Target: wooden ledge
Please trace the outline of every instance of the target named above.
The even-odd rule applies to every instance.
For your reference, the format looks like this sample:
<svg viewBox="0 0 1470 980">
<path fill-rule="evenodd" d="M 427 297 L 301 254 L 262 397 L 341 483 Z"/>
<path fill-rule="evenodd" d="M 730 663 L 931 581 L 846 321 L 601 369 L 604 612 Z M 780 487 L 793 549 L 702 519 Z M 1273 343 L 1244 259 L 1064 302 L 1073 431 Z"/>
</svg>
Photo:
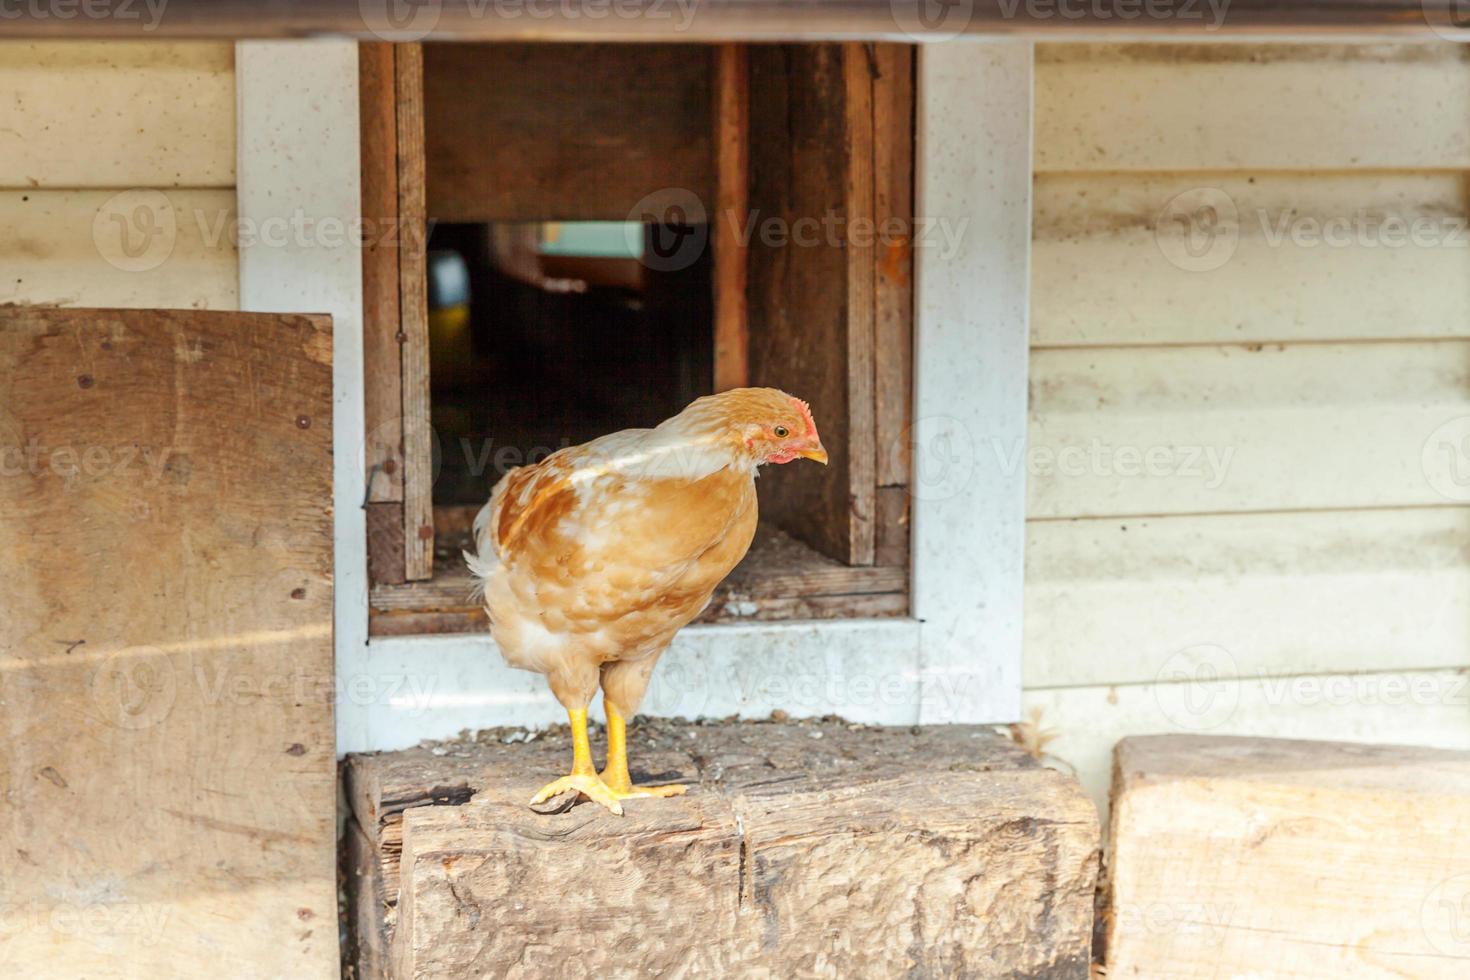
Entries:
<svg viewBox="0 0 1470 980">
<path fill-rule="evenodd" d="M 849 566 L 822 555 L 771 525 L 762 524 L 748 555 L 720 587 L 699 622 L 724 623 L 806 619 L 895 617 L 908 614 L 908 569 L 895 566 Z M 473 583 L 459 553 L 468 546 L 468 522 L 472 517 L 463 517 L 464 528 L 442 521 L 433 579 L 396 585 L 374 585 L 370 593 L 370 634 L 377 636 L 485 632 L 488 627 L 482 607 L 470 600 Z"/>
<path fill-rule="evenodd" d="M 635 780 L 690 783 L 684 798 L 628 801 L 622 819 L 588 803 L 551 817 L 531 812 L 524 803 L 538 786 L 563 772 L 571 753 L 565 729 L 522 741 L 526 732 L 489 731 L 474 739 L 346 760 L 346 782 L 354 817 L 349 828 L 348 887 L 360 976 L 504 976 L 516 964 L 535 974 L 728 975 L 734 969 L 779 975 L 949 975 L 1068 978 L 1087 977 L 1098 838 L 1095 810 L 1072 778 L 1044 768 L 988 728 L 876 729 L 837 723 L 710 723 L 640 722 L 632 737 Z"/>
</svg>

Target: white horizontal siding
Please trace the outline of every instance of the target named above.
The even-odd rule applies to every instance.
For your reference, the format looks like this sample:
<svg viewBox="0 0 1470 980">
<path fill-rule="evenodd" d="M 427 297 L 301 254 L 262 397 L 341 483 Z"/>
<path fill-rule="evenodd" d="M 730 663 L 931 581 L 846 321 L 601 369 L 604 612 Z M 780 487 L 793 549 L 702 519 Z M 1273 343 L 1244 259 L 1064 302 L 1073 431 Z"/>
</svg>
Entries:
<svg viewBox="0 0 1470 980">
<path fill-rule="evenodd" d="M 232 45 L 215 42 L 9 42 L 0 45 L 0 186 L 56 188 L 199 187 L 226 188 L 234 186 L 234 78 Z"/>
<path fill-rule="evenodd" d="M 235 180 L 236 135 L 234 45 L 224 42 L 5 42 L 0 44 L 0 235 L 0 303 L 94 306 L 235 309 L 239 305 Z"/>
<path fill-rule="evenodd" d="M 1465 176 L 1454 172 L 1340 173 L 1074 174 L 1039 176 L 1035 188 L 1032 337 L 1035 346 L 1135 345 L 1470 336 L 1470 231 L 1467 227 Z"/>
<path fill-rule="evenodd" d="M 234 190 L 177 190 L 118 192 L 102 190 L 40 191 L 0 191 L 0 271 L 0 303 L 51 304 L 71 306 L 235 309 L 238 305 L 238 258 L 232 235 L 236 201 Z"/>
<path fill-rule="evenodd" d="M 1025 685 L 1030 688 L 1153 683 L 1176 668 L 1191 648 L 1210 647 L 1214 668 L 1227 677 L 1382 670 L 1387 665 L 1413 669 L 1470 667 L 1470 508 L 1448 506 L 1416 509 L 1038 522 L 1028 524 Z"/>
<path fill-rule="evenodd" d="M 1040 350 L 1032 356 L 1028 515 L 1031 519 L 1429 505 L 1447 503 L 1444 491 L 1470 462 L 1457 453 L 1424 452 L 1434 432 L 1470 414 L 1470 341 L 1398 343 Z"/>
<path fill-rule="evenodd" d="M 1040 172 L 1117 170 L 1148 171 L 1301 170 L 1470 168 L 1470 50 L 1446 41 L 1382 45 L 1258 44 L 1165 45 L 1063 44 L 1039 45 L 1036 73 L 1036 170 Z"/>
<path fill-rule="evenodd" d="M 1024 695 L 1053 755 L 1075 768 L 1098 804 L 1105 807 L 1113 746 L 1123 735 L 1191 731 L 1470 747 L 1470 316 L 1470 246 L 1465 229 L 1470 143 L 1470 61 L 1463 46 L 1439 45 L 1050 45 L 1038 46 L 1029 456 L 978 446 L 990 464 L 1029 467 Z"/>
</svg>

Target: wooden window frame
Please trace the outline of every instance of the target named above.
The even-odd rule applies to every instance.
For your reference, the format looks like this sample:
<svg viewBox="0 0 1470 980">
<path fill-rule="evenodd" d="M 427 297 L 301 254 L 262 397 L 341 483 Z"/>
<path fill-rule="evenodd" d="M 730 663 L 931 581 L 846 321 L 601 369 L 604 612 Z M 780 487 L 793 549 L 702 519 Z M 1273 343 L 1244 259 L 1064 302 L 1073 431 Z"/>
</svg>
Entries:
<svg viewBox="0 0 1470 980">
<path fill-rule="evenodd" d="M 768 199 L 752 204 L 749 47 L 725 44 L 711 50 L 708 178 L 689 175 L 696 186 L 712 186 L 714 389 L 753 383 L 781 385 L 815 400 L 833 459 L 831 467 L 773 475 L 763 487 L 763 514 L 807 545 L 764 531 L 744 566 L 725 583 L 703 622 L 901 616 L 908 613 L 908 427 L 912 390 L 912 245 L 908 234 L 890 235 L 884 243 L 849 230 L 912 222 L 913 49 L 906 45 L 791 45 L 761 51 L 767 69 L 809 74 L 819 94 L 808 99 L 796 83 L 779 95 L 836 137 L 815 171 L 798 165 L 806 150 L 782 128 L 761 144 L 762 170 L 801 188 L 763 187 Z M 440 206 L 480 218 L 510 210 L 517 219 L 537 210 L 466 173 L 459 145 L 441 134 L 434 165 L 426 159 L 424 54 L 420 44 L 364 44 L 360 55 L 364 216 L 397 234 L 369 238 L 363 251 L 367 510 L 373 636 L 482 631 L 487 627 L 457 553 L 466 546 L 474 507 L 435 507 L 432 500 L 424 220 L 430 173 L 438 167 Z M 792 228 L 832 207 L 827 188 L 840 185 L 841 239 L 810 246 L 751 244 L 749 218 L 773 216 Z M 750 269 L 756 259 L 780 276 L 799 275 L 833 284 L 800 300 L 811 309 L 792 309 L 779 283 L 752 302 Z M 751 347 L 751 318 L 780 340 Z M 786 327 L 809 314 L 828 332 L 819 334 Z M 437 576 L 433 564 L 436 541 L 445 560 Z M 838 358 L 827 354 L 831 340 L 842 346 Z M 767 114 L 784 118 L 788 107 L 777 105 Z M 592 205 L 613 214 L 610 202 Z"/>
<path fill-rule="evenodd" d="M 359 98 L 362 141 L 362 211 L 366 230 L 363 252 L 365 415 L 366 434 L 364 453 L 369 568 L 373 582 L 396 584 L 433 578 L 434 544 L 426 275 L 426 227 L 422 95 L 422 46 L 378 42 L 361 44 Z"/>
<path fill-rule="evenodd" d="M 1001 465 L 996 446 L 1025 458 L 1033 49 L 1028 41 L 1001 41 L 983 45 L 935 45 L 918 49 L 916 222 L 965 219 L 971 229 L 952 254 L 920 246 L 915 255 L 912 527 L 912 609 L 909 617 L 691 627 L 681 632 L 655 679 L 647 710 L 657 714 L 761 717 L 778 708 L 796 715 L 839 714 L 857 721 L 884 724 L 1014 721 L 1020 713 L 1022 546 L 1024 535 L 1024 467 Z M 338 668 L 369 675 L 380 689 L 419 695 L 339 702 L 339 751 L 392 749 L 486 724 L 541 725 L 558 720 L 558 708 L 538 678 L 506 667 L 487 634 L 366 638 L 366 590 L 344 590 L 339 570 Z M 360 463 L 339 463 L 338 552 L 338 567 L 349 572 L 366 558 L 363 522 L 340 503 L 362 489 Z M 348 346 L 346 364 L 339 363 L 338 440 L 361 438 L 361 371 Z M 278 72 L 279 80 L 242 91 L 242 187 L 252 144 L 246 109 L 256 99 L 285 98 L 296 77 Z M 289 290 L 322 270 L 282 268 L 276 289 Z M 291 42 L 303 62 L 319 60 L 321 48 L 309 42 Z M 346 181 L 346 171 L 325 167 L 320 173 Z"/>
</svg>

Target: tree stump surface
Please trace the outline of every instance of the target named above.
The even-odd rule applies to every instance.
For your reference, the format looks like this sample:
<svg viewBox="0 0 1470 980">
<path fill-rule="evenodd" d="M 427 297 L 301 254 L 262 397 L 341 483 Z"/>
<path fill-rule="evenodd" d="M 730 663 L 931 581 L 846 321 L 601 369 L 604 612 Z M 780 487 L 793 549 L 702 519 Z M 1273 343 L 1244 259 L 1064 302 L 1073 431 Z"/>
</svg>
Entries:
<svg viewBox="0 0 1470 980">
<path fill-rule="evenodd" d="M 974 727 L 872 728 L 835 721 L 706 723 L 642 719 L 629 735 L 634 782 L 686 782 L 690 791 L 683 797 L 626 801 L 621 819 L 588 802 L 552 816 L 533 812 L 525 803 L 539 786 L 564 773 L 572 755 L 566 729 L 537 733 L 501 730 L 398 752 L 349 757 L 343 766 L 353 813 L 346 850 L 348 902 L 359 976 L 444 977 L 583 975 L 962 976 L 1083 979 L 1088 972 L 1099 833 L 1095 810 L 1073 778 L 1045 768 L 991 729 Z"/>
</svg>

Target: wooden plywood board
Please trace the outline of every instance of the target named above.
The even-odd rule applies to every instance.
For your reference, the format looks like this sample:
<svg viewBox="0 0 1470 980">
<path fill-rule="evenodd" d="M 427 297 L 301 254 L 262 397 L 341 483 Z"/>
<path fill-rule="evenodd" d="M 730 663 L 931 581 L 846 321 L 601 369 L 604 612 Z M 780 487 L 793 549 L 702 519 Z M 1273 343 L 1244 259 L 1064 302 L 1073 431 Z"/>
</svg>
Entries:
<svg viewBox="0 0 1470 980">
<path fill-rule="evenodd" d="M 228 190 L 0 190 L 0 270 L 0 304 L 40 304 L 153 308 L 183 307 L 230 310 L 238 307 L 239 283 L 235 227 L 235 194 Z"/>
<path fill-rule="evenodd" d="M 749 212 L 749 74 L 748 51 L 744 45 L 724 44 L 713 49 L 713 78 L 712 121 L 714 136 L 715 208 L 710 231 L 713 266 L 714 336 L 714 388 L 716 392 L 749 385 L 748 265 L 746 247 L 740 231 Z"/>
<path fill-rule="evenodd" d="M 1463 173 L 1339 173 L 1085 174 L 1043 175 L 1036 180 L 1033 234 L 1032 344 L 1042 347 L 1385 339 L 1470 336 L 1470 242 Z"/>
<path fill-rule="evenodd" d="M 18 971 L 101 978 L 207 972 L 225 963 L 240 977 L 336 976 L 332 576 L 331 325 L 326 318 L 185 311 L 6 310 L 0 318 L 0 436 L 7 476 L 0 480 L 0 549 L 11 571 L 0 580 L 0 701 L 5 705 L 0 790 L 10 807 L 0 835 L 5 864 L 0 901 L 7 909 L 5 961 Z"/>
<path fill-rule="evenodd" d="M 1049 736 L 1045 749 L 1050 763 L 1075 773 L 1101 813 L 1108 814 L 1113 747 L 1126 736 L 1166 733 L 1257 736 L 1373 743 L 1378 742 L 1470 750 L 1470 670 L 1386 670 L 1374 673 L 1340 673 L 1278 677 L 1252 675 L 1229 681 L 1216 676 L 1209 651 L 1197 651 L 1197 657 L 1175 661 L 1170 679 L 1150 684 L 1097 685 L 1026 690 L 1024 716 L 1033 729 Z"/>
<path fill-rule="evenodd" d="M 873 80 L 874 221 L 880 232 L 875 247 L 874 371 L 876 478 L 879 487 L 908 486 L 910 479 L 913 354 L 914 48 L 906 45 L 880 44 L 872 45 L 875 73 Z M 880 538 L 894 529 L 884 527 L 884 518 L 880 510 L 878 533 Z"/>
<path fill-rule="evenodd" d="M 1121 170 L 1465 169 L 1470 166 L 1470 57 L 1461 45 L 1444 42 L 1389 44 L 1044 44 L 1037 48 L 1035 165 L 1038 172 Z"/>
<path fill-rule="evenodd" d="M 1028 519 L 1434 505 L 1463 500 L 1459 428 L 1470 411 L 1470 343 L 1456 340 L 1413 343 L 1330 344 L 1035 351 L 1032 358 L 1029 447 L 979 444 L 977 451 L 998 465 L 1028 466 Z"/>
<path fill-rule="evenodd" d="M 559 816 L 531 813 L 521 797 L 542 774 L 562 767 L 570 745 L 565 729 L 511 744 L 504 729 L 429 748 L 350 759 L 347 780 L 355 816 L 376 846 L 365 870 L 382 884 L 397 976 L 501 975 L 528 961 L 538 973 L 571 972 L 841 974 L 1086 977 L 1097 828 L 1093 812 L 1068 778 L 1043 769 L 991 730 L 965 727 L 865 729 L 834 723 L 689 725 L 641 721 L 631 735 L 634 768 L 692 783 L 687 797 L 630 802 L 622 819 L 581 806 Z"/>
<path fill-rule="evenodd" d="M 399 186 L 397 120 L 397 89 L 394 45 L 385 42 L 359 45 L 359 76 L 362 207 L 365 228 L 372 229 L 362 248 L 364 397 L 366 439 L 364 457 L 370 501 L 402 503 L 404 481 L 402 376 L 403 356 L 400 299 L 400 259 L 407 244 L 421 241 L 412 228 L 407 238 L 399 216 Z M 403 550 L 401 544 L 394 563 L 400 569 L 397 581 L 402 581 Z M 370 561 L 382 562 L 384 558 L 370 551 Z M 399 536 L 403 531 L 400 505 Z"/>
<path fill-rule="evenodd" d="M 152 187 L 230 188 L 235 175 L 235 98 L 233 44 L 226 42 L 6 42 L 0 43 L 0 90 L 7 100 L 0 132 L 0 187 L 54 189 Z M 148 16 L 141 4 L 135 13 Z"/>
<path fill-rule="evenodd" d="M 434 559 L 432 501 L 433 469 L 430 411 L 430 367 L 427 298 L 427 256 L 428 220 L 425 209 L 425 114 L 423 46 L 408 43 L 395 49 L 398 217 L 404 235 L 399 256 L 399 288 L 402 410 L 401 423 L 403 454 L 404 573 L 409 580 L 425 580 L 432 575 Z"/>
<path fill-rule="evenodd" d="M 750 383 L 781 388 L 809 401 L 832 462 L 822 471 L 787 466 L 762 477 L 762 513 L 826 555 L 847 562 L 871 563 L 873 554 L 873 502 L 876 486 L 873 420 L 873 248 L 846 247 L 855 219 L 872 220 L 873 153 L 870 71 L 864 45 L 792 45 L 751 49 L 751 208 L 768 233 L 758 230 L 750 248 Z"/>
<path fill-rule="evenodd" d="M 1108 978 L 1266 976 L 1287 980 L 1400 977 L 1457 980 L 1470 970 L 1470 939 L 1463 920 L 1470 896 L 1470 841 L 1464 833 L 1464 816 L 1470 809 L 1470 753 L 1406 747 L 1190 736 L 1125 739 L 1117 748 L 1116 799 L 1110 827 L 1110 883 L 1103 913 Z"/>
<path fill-rule="evenodd" d="M 676 187 L 708 204 L 716 199 L 710 122 L 711 60 L 676 44 L 471 44 L 428 45 L 424 65 L 428 214 L 444 221 L 626 220 L 648 194 Z"/>
<path fill-rule="evenodd" d="M 1225 678 L 1385 669 L 1459 668 L 1470 661 L 1470 516 L 1463 507 L 1430 508 L 1031 522 L 1027 528 L 1024 680 L 1027 687 L 1152 683 L 1177 670 L 1192 648 L 1209 648 L 1212 668 Z"/>
</svg>

